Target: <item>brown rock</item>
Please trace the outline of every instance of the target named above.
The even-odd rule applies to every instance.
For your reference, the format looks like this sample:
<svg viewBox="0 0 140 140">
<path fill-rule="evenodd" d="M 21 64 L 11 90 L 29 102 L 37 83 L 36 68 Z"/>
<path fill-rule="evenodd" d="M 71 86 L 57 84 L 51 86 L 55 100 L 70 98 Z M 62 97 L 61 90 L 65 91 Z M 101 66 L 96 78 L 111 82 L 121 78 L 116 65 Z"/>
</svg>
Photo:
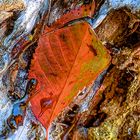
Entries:
<svg viewBox="0 0 140 140">
<path fill-rule="evenodd" d="M 112 44 L 118 43 L 116 44 L 118 44 L 123 41 L 124 41 L 124 37 L 127 35 L 128 31 L 129 17 L 124 11 L 123 9 L 119 9 L 121 10 L 116 10 L 109 13 L 109 14 L 104 20 L 95 30 L 95 31 L 99 37 L 103 42 L 108 42 Z"/>
<path fill-rule="evenodd" d="M 13 11 L 20 10 L 24 9 L 24 4 L 22 0 L 2 0 L 0 3 L 0 11 L 10 11 L 15 10 Z"/>
<path fill-rule="evenodd" d="M 1 11 L 0 14 L 0 38 L 3 38 L 5 34 L 5 33 L 7 30 L 7 29 L 8 21 L 7 23 L 8 19 L 9 19 L 13 16 L 13 12 L 9 12 Z"/>
</svg>

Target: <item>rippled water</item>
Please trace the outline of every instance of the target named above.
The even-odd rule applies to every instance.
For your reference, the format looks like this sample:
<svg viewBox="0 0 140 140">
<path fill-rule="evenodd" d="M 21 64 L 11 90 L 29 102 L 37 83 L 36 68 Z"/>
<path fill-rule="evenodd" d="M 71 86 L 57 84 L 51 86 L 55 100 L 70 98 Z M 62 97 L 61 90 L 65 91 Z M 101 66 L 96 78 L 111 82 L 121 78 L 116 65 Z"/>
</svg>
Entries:
<svg viewBox="0 0 140 140">
<path fill-rule="evenodd" d="M 6 37 L 2 43 L 1 48 L 2 48 L 1 51 L 2 54 L 0 60 L 0 85 L 0 111 L 1 109 L 0 116 L 0 136 L 5 127 L 5 123 L 8 117 L 11 115 L 12 111 L 16 109 L 17 102 L 11 102 L 7 96 L 8 89 L 7 89 L 5 85 L 3 85 L 3 80 L 2 82 L 3 77 L 6 73 L 7 72 L 7 68 L 9 67 L 13 60 L 11 58 L 10 53 L 11 51 L 15 46 L 17 42 L 21 37 L 28 36 L 37 22 L 41 19 L 40 18 L 48 8 L 48 1 L 46 0 L 24 0 L 25 10 L 21 11 L 19 16 L 18 17 L 18 18 L 14 24 L 14 28 L 11 34 Z M 20 126 L 14 134 L 15 135 L 9 135 L 8 139 L 10 140 L 14 139 L 13 140 L 25 139 L 24 140 L 28 139 L 27 137 L 27 133 L 28 134 L 31 128 L 31 121 L 33 121 L 37 122 L 30 111 L 30 110 L 27 109 L 26 115 L 24 119 L 23 126 Z M 19 72 L 21 79 L 26 75 L 26 70 L 25 72 L 24 70 Z M 22 86 L 24 87 L 24 91 L 22 92 L 25 92 L 25 88 L 27 83 L 26 79 L 20 86 Z M 42 130 L 42 133 L 43 134 L 42 139 L 44 139 L 45 135 L 45 131 L 43 131 L 44 130 L 43 127 L 42 128 L 40 124 L 40 130 Z M 3 3 L 5 1 L 0 1 L 0 3 Z M 3 138 L 1 137 L 0 139 L 5 139 L 3 136 Z M 6 82 L 8 83 L 8 77 Z M 30 133 L 34 133 L 32 132 L 30 132 Z"/>
</svg>

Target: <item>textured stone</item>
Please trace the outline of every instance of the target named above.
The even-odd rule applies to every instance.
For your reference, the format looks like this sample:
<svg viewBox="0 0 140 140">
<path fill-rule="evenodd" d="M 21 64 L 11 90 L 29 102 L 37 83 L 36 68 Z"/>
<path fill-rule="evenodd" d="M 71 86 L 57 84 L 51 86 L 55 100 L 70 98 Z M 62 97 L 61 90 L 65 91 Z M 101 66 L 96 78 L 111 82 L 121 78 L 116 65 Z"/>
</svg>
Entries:
<svg viewBox="0 0 140 140">
<path fill-rule="evenodd" d="M 0 11 L 4 10 L 5 11 L 10 11 L 15 10 L 13 11 L 24 9 L 24 4 L 22 0 L 1 0 L 0 3 Z"/>
</svg>

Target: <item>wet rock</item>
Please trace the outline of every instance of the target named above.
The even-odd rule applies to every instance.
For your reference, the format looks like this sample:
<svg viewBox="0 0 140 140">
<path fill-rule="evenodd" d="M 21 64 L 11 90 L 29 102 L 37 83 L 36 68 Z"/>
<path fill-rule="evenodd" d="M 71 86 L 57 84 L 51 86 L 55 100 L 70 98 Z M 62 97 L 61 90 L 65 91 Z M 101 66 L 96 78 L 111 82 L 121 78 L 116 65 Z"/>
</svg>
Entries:
<svg viewBox="0 0 140 140">
<path fill-rule="evenodd" d="M 0 3 L 0 11 L 10 11 L 15 10 L 13 11 L 18 10 L 23 10 L 24 8 L 24 2 L 21 0 L 1 0 Z"/>
<path fill-rule="evenodd" d="M 13 12 L 9 12 L 1 11 L 0 14 L 0 38 L 2 39 L 4 37 L 7 30 L 8 20 L 13 16 Z"/>
<path fill-rule="evenodd" d="M 128 33 L 128 27 L 130 18 L 129 17 L 123 10 L 124 9 L 119 9 L 121 10 L 114 10 L 111 12 L 109 14 L 101 24 L 101 25 L 98 26 L 95 30 L 95 31 L 99 37 L 103 42 L 108 42 L 112 44 L 120 44 L 123 40 L 124 42 L 124 39 Z"/>
</svg>

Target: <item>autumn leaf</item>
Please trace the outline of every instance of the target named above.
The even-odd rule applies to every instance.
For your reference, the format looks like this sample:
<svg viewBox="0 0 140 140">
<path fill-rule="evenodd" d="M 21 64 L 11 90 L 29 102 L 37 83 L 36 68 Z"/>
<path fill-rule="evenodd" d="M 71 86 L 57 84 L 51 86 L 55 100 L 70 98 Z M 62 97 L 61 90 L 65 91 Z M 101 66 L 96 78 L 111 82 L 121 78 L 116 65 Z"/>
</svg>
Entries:
<svg viewBox="0 0 140 140">
<path fill-rule="evenodd" d="M 91 85 L 101 72 L 105 70 L 108 66 L 110 61 L 110 56 L 107 50 L 101 43 L 97 38 L 94 32 L 91 28 L 89 24 L 85 22 L 79 22 L 74 24 L 73 24 L 43 35 L 40 37 L 39 41 L 38 46 L 35 52 L 34 57 L 31 63 L 31 67 L 29 73 L 29 78 L 33 78 L 37 79 L 38 83 L 36 90 L 39 91 L 31 100 L 31 106 L 32 110 L 36 117 L 43 125 L 47 130 L 50 124 L 63 109 L 70 104 L 73 99 L 78 93 L 81 90 L 85 87 Z"/>
</svg>

